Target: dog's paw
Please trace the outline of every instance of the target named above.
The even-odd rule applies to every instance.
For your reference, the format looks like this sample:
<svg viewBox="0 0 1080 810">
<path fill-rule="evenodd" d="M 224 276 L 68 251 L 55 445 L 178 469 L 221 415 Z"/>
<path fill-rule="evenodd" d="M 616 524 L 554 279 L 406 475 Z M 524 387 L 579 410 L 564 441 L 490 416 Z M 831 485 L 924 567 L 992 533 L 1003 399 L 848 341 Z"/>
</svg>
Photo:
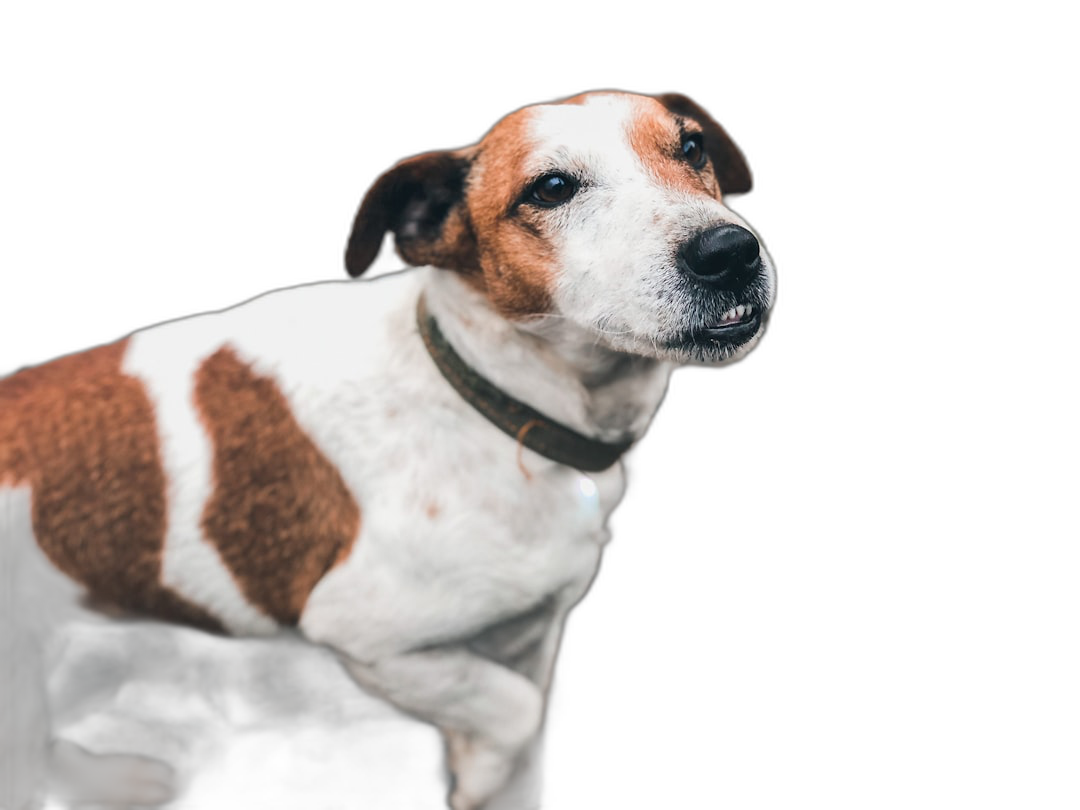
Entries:
<svg viewBox="0 0 1080 810">
<path fill-rule="evenodd" d="M 169 764 L 148 757 L 126 754 L 97 754 L 69 741 L 59 740 L 52 746 L 51 775 L 55 793 L 64 800 L 104 808 L 153 807 L 169 802 L 176 797 L 178 790 L 176 773 Z"/>
</svg>

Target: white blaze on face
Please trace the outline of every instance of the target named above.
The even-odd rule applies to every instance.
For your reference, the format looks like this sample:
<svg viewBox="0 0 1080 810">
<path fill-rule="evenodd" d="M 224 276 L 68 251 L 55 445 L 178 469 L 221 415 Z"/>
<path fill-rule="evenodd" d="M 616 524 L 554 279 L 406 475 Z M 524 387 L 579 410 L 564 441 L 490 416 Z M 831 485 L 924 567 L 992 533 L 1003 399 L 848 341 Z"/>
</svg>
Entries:
<svg viewBox="0 0 1080 810">
<path fill-rule="evenodd" d="M 706 181 L 680 180 L 680 170 L 689 176 L 689 166 L 679 166 L 680 131 L 675 120 L 660 103 L 650 98 L 613 94 L 586 96 L 583 102 L 539 107 L 530 118 L 530 136 L 535 146 L 528 169 L 534 176 L 556 170 L 579 180 L 581 188 L 571 201 L 551 210 L 548 220 L 557 263 L 552 299 L 558 312 L 577 324 L 603 333 L 613 346 L 630 349 L 686 331 L 689 304 L 675 259 L 679 246 L 700 230 L 725 222 L 743 223 L 707 189 Z"/>
</svg>

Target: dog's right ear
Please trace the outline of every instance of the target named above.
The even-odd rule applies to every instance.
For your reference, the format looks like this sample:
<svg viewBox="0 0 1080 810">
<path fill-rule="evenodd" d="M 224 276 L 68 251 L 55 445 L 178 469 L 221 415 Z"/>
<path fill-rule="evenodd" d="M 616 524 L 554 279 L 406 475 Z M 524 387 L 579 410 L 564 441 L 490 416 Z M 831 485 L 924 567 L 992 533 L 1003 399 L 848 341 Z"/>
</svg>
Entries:
<svg viewBox="0 0 1080 810">
<path fill-rule="evenodd" d="M 433 265 L 446 269 L 467 271 L 478 266 L 475 238 L 464 201 L 466 180 L 472 160 L 473 149 L 425 153 L 402 161 L 378 178 L 363 200 L 355 217 L 345 255 L 345 262 L 349 275 L 355 277 L 361 275 L 376 258 L 386 232 L 393 231 L 397 253 L 410 265 Z"/>
<path fill-rule="evenodd" d="M 666 93 L 654 97 L 675 114 L 695 120 L 703 128 L 706 151 L 713 165 L 713 169 L 721 189 L 726 194 L 739 194 L 749 192 L 752 186 L 752 176 L 746 160 L 741 151 L 724 129 L 698 104 L 684 94 Z"/>
</svg>

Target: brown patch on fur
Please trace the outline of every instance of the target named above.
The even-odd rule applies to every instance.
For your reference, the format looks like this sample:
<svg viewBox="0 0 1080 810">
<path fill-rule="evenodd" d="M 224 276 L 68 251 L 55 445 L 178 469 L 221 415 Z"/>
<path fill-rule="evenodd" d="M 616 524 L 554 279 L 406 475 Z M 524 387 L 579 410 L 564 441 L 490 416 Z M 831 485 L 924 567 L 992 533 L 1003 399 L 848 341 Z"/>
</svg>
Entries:
<svg viewBox="0 0 1080 810">
<path fill-rule="evenodd" d="M 280 622 L 296 623 L 312 589 L 325 573 L 348 556 L 359 529 L 360 513 L 356 502 L 335 467 L 323 455 L 297 423 L 287 401 L 273 379 L 258 375 L 228 346 L 209 357 L 196 372 L 195 400 L 214 447 L 214 491 L 203 512 L 203 532 L 216 546 L 248 599 Z"/>
<path fill-rule="evenodd" d="M 656 100 L 674 114 L 693 121 L 701 127 L 704 134 L 705 146 L 713 172 L 723 193 L 732 194 L 749 192 L 752 187 L 752 176 L 742 152 L 724 129 L 698 104 L 686 96 L 679 94 L 668 93 L 655 96 Z"/>
<path fill-rule="evenodd" d="M 552 306 L 551 293 L 554 258 L 552 248 L 544 235 L 543 222 L 531 218 L 526 206 L 510 211 L 529 180 L 525 167 L 533 146 L 528 136 L 528 126 L 531 110 L 527 108 L 511 114 L 498 123 L 481 142 L 467 190 L 467 203 L 476 238 L 479 260 L 485 282 L 484 292 L 500 312 L 507 317 L 521 317 L 549 312 Z"/>
<path fill-rule="evenodd" d="M 648 173 L 660 184 L 692 194 L 707 193 L 719 200 L 720 190 L 712 172 L 706 165 L 701 171 L 697 170 L 682 157 L 681 150 L 683 132 L 676 121 L 663 105 L 652 99 L 643 98 L 635 100 L 634 115 L 627 132 L 629 143 Z"/>
<path fill-rule="evenodd" d="M 425 506 L 425 514 L 429 519 L 433 520 L 437 518 L 441 512 L 439 504 L 433 501 L 429 501 Z"/>
<path fill-rule="evenodd" d="M 104 604 L 219 631 L 220 622 L 160 583 L 161 559 L 167 520 L 166 483 L 161 461 L 153 408 L 141 382 L 121 371 L 127 340 L 58 359 L 43 366 L 25 369 L 0 382 L 0 482 L 31 486 L 33 530 L 38 543 L 55 566 L 88 589 L 91 599 Z"/>
</svg>

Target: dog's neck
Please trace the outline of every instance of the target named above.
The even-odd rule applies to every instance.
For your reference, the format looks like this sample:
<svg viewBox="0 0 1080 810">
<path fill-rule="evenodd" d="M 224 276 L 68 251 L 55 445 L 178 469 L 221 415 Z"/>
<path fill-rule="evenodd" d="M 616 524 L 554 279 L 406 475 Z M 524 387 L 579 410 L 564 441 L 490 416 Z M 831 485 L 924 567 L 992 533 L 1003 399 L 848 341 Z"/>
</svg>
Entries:
<svg viewBox="0 0 1080 810">
<path fill-rule="evenodd" d="M 524 322 L 512 322 L 499 315 L 485 297 L 462 280 L 456 273 L 431 269 L 425 281 L 427 306 L 449 343 L 470 367 L 508 394 L 554 420 L 585 435 L 605 441 L 616 442 L 640 437 L 646 430 L 666 391 L 672 364 L 615 351 L 599 344 L 596 335 L 558 316 L 546 315 Z"/>
</svg>

